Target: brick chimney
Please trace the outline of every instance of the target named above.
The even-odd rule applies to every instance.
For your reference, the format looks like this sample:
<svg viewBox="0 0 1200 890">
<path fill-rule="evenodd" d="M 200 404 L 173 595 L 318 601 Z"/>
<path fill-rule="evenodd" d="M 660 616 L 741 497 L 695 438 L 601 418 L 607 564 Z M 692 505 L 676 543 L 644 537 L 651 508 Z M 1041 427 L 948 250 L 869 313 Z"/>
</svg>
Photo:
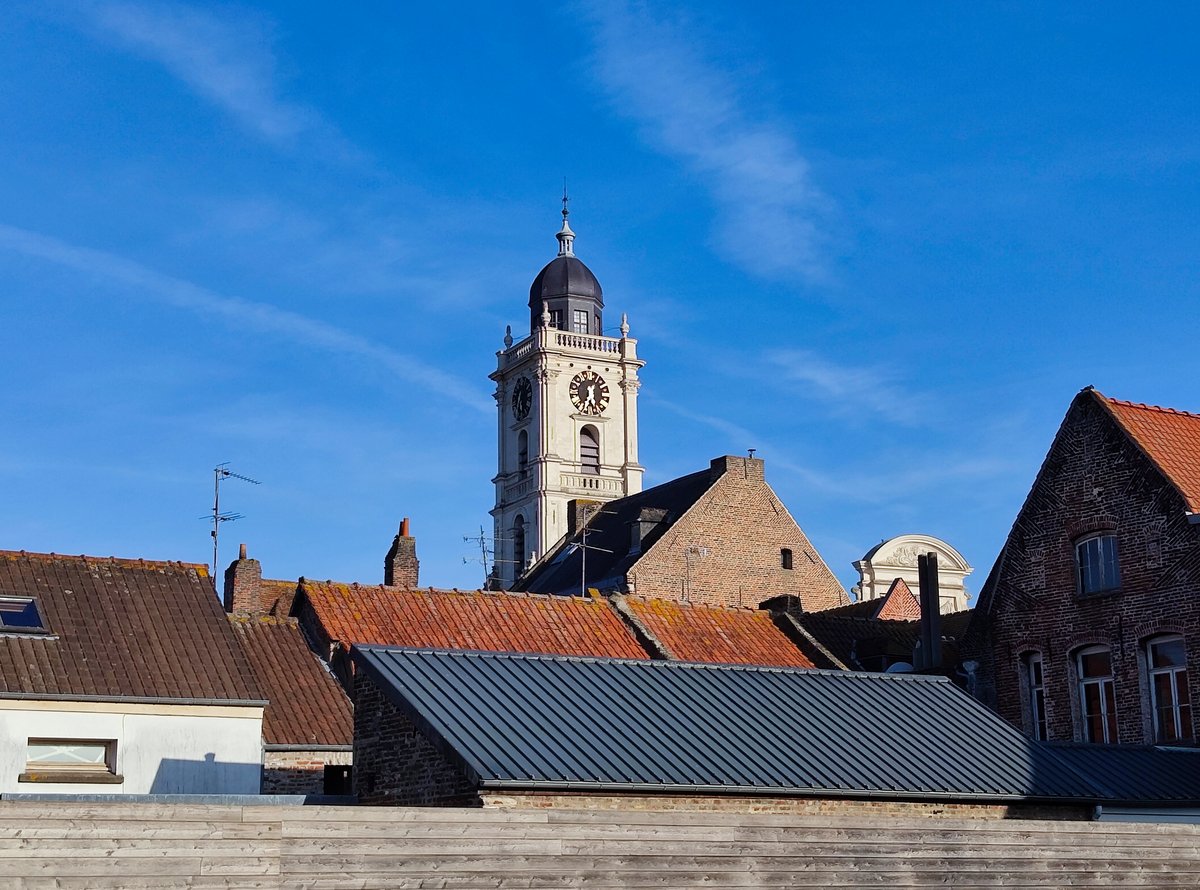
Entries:
<svg viewBox="0 0 1200 890">
<path fill-rule="evenodd" d="M 715 459 L 710 462 L 710 478 L 714 481 L 727 474 L 734 475 L 742 478 L 763 481 L 765 478 L 764 459 L 726 455 Z"/>
<path fill-rule="evenodd" d="M 231 563 L 224 574 L 224 607 L 227 612 L 248 613 L 257 613 L 261 611 L 262 573 L 260 562 L 256 559 L 247 558 L 247 546 L 243 542 L 239 548 L 239 558 Z"/>
<path fill-rule="evenodd" d="M 401 523 L 399 531 L 392 543 L 385 560 L 384 575 L 384 585 L 413 589 L 419 587 L 419 562 L 417 558 L 415 540 L 409 533 L 409 520 L 406 516 Z"/>
<path fill-rule="evenodd" d="M 589 520 L 602 506 L 601 502 L 584 499 L 571 499 L 567 506 L 567 534 L 572 535 L 585 525 Z"/>
</svg>

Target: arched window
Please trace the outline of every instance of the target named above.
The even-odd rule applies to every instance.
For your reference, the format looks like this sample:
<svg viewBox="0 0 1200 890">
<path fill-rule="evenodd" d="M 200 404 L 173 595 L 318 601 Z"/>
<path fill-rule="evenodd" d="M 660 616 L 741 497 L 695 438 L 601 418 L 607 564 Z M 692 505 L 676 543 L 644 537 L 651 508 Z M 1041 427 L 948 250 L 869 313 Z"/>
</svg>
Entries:
<svg viewBox="0 0 1200 890">
<path fill-rule="evenodd" d="M 780 557 L 781 567 L 788 570 L 793 569 L 793 551 L 789 548 L 782 548 L 780 552 Z"/>
<path fill-rule="evenodd" d="M 527 431 L 521 430 L 518 435 L 517 458 L 519 472 L 522 478 L 527 474 L 528 464 L 528 436 Z"/>
<path fill-rule="evenodd" d="M 511 532 L 516 573 L 518 576 L 526 566 L 525 522 L 522 516 L 518 515 L 514 520 Z"/>
<path fill-rule="evenodd" d="M 1045 741 L 1048 737 L 1048 725 L 1043 670 L 1043 659 L 1040 652 L 1027 652 L 1021 658 L 1022 681 L 1024 686 L 1027 711 L 1027 724 L 1034 739 Z"/>
<path fill-rule="evenodd" d="M 599 438 L 597 430 L 591 426 L 585 426 L 580 430 L 579 445 L 579 452 L 582 472 L 587 474 L 600 475 L 600 457 Z"/>
<path fill-rule="evenodd" d="M 1193 734 L 1186 662 L 1186 648 L 1182 635 L 1165 635 L 1150 639 L 1147 643 L 1146 653 L 1156 743 L 1167 743 L 1193 739 Z"/>
<path fill-rule="evenodd" d="M 1085 740 L 1090 742 L 1117 743 L 1118 731 L 1115 693 L 1110 650 L 1103 646 L 1094 646 L 1080 650 L 1076 657 L 1081 714 Z"/>
</svg>

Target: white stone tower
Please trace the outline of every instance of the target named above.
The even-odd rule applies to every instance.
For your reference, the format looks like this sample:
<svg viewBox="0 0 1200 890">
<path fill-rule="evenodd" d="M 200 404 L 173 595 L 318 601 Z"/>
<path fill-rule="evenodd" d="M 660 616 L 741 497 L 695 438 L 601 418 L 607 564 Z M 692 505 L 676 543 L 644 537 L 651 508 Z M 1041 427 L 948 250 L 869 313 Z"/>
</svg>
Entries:
<svg viewBox="0 0 1200 890">
<path fill-rule="evenodd" d="M 573 253 L 574 234 L 568 223 L 567 199 L 564 195 L 558 255 L 534 278 L 529 297 L 531 335 L 515 343 L 508 330 L 493 374 L 498 412 L 498 472 L 495 478 L 495 562 L 492 585 L 506 590 L 532 561 L 546 552 L 567 532 L 570 501 L 606 502 L 641 491 L 643 469 L 638 462 L 637 417 L 638 370 L 645 364 L 636 356 L 636 341 L 628 337 L 629 327 L 623 314 L 618 337 L 603 336 L 603 292 L 595 276 Z"/>
</svg>

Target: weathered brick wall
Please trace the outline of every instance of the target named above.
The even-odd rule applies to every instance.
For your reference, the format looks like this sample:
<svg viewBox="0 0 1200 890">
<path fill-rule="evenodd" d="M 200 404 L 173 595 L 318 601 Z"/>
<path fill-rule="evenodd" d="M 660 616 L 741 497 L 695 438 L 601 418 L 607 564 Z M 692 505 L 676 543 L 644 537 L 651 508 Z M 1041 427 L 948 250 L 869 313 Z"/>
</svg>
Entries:
<svg viewBox="0 0 1200 890">
<path fill-rule="evenodd" d="M 629 592 L 645 598 L 680 600 L 709 605 L 754 607 L 773 596 L 798 595 L 807 611 L 829 608 L 849 602 L 843 588 L 786 509 L 765 481 L 763 460 L 728 456 L 713 462 L 713 473 L 723 473 L 710 490 L 652 546 L 627 575 Z M 782 567 L 781 549 L 792 551 L 792 569 Z M 706 547 L 707 556 L 694 551 Z"/>
<path fill-rule="evenodd" d="M 460 761 L 440 749 L 418 729 L 412 720 L 388 700 L 374 679 L 361 672 L 355 682 L 354 787 L 360 803 L 401 805 L 478 806 L 478 796 Z"/>
<path fill-rule="evenodd" d="M 973 632 L 979 635 L 981 653 L 980 697 L 1016 725 L 1032 733 L 1020 670 L 1021 655 L 1033 651 L 1042 655 L 1050 739 L 1082 739 L 1073 653 L 1084 645 L 1101 644 L 1111 647 L 1120 743 L 1147 743 L 1153 736 L 1143 649 L 1146 638 L 1164 632 L 1182 633 L 1188 641 L 1188 675 L 1193 702 L 1200 693 L 1200 526 L 1188 524 L 1182 499 L 1117 425 L 1091 393 L 1077 396 L 1015 523 Z M 1075 544 L 1083 535 L 1099 529 L 1112 529 L 1117 536 L 1121 585 L 1118 591 L 1082 598 L 1077 592 Z"/>
<path fill-rule="evenodd" d="M 701 812 L 811 816 L 910 817 L 930 817 L 960 819 L 1036 819 L 1085 820 L 1091 818 L 1091 808 L 1086 806 L 1059 806 L 1024 804 L 1006 805 L 965 804 L 938 802 L 880 801 L 841 799 L 745 797 L 736 796 L 596 795 L 561 793 L 521 794 L 484 792 L 480 796 L 484 807 L 655 812 Z"/>
<path fill-rule="evenodd" d="M 263 794 L 322 794 L 324 790 L 324 769 L 326 765 L 351 765 L 352 751 L 264 751 L 262 790 Z"/>
</svg>

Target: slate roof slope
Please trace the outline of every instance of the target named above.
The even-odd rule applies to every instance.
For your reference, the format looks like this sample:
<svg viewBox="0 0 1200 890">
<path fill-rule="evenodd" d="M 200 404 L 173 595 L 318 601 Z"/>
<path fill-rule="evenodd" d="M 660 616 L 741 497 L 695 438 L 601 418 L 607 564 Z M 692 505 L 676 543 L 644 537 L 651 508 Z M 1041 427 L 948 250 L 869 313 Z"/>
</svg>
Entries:
<svg viewBox="0 0 1200 890">
<path fill-rule="evenodd" d="M 205 565 L 8 551 L 0 551 L 0 596 L 35 597 L 50 634 L 45 636 L 0 633 L 0 697 L 88 700 L 140 700 L 203 703 L 265 703 L 217 598 Z"/>
<path fill-rule="evenodd" d="M 299 596 L 310 605 L 327 636 L 341 642 L 478 650 L 644 658 L 649 657 L 606 601 L 589 598 L 474 591 L 417 590 L 302 580 Z"/>
<path fill-rule="evenodd" d="M 263 740 L 266 745 L 291 747 L 328 746 L 350 747 L 353 741 L 353 715 L 350 700 L 336 681 L 307 646 L 296 620 L 229 614 L 228 619 L 249 662 L 257 683 L 269 700 L 263 719 Z"/>
<path fill-rule="evenodd" d="M 813 668 L 813 662 L 801 652 L 775 624 L 768 613 L 758 610 L 689 605 L 660 600 L 645 600 L 630 596 L 624 600 L 632 613 L 647 629 L 676 659 L 695 662 Z"/>
<path fill-rule="evenodd" d="M 1093 394 L 1110 413 L 1130 437 L 1179 491 L 1186 502 L 1190 512 L 1200 513 L 1200 415 L 1176 410 L 1109 398 L 1092 389 Z"/>
<path fill-rule="evenodd" d="M 602 588 L 607 580 L 623 576 L 643 554 L 715 483 L 712 471 L 705 469 L 605 504 L 587 523 L 587 542 L 590 549 L 587 556 L 586 586 Z M 582 552 L 570 545 L 578 543 L 583 535 L 581 530 L 565 538 L 514 585 L 514 590 L 552 592 L 569 590 L 580 592 Z M 630 525 L 640 517 L 642 509 L 664 510 L 667 514 L 642 544 L 640 552 L 631 554 Z"/>
<path fill-rule="evenodd" d="M 1090 796 L 1093 789 L 1071 769 L 943 678 L 585 658 L 560 658 L 356 646 L 352 656 L 394 702 L 462 760 L 481 788 L 757 793 L 1000 801 L 1026 799 L 1062 800 Z"/>
</svg>

